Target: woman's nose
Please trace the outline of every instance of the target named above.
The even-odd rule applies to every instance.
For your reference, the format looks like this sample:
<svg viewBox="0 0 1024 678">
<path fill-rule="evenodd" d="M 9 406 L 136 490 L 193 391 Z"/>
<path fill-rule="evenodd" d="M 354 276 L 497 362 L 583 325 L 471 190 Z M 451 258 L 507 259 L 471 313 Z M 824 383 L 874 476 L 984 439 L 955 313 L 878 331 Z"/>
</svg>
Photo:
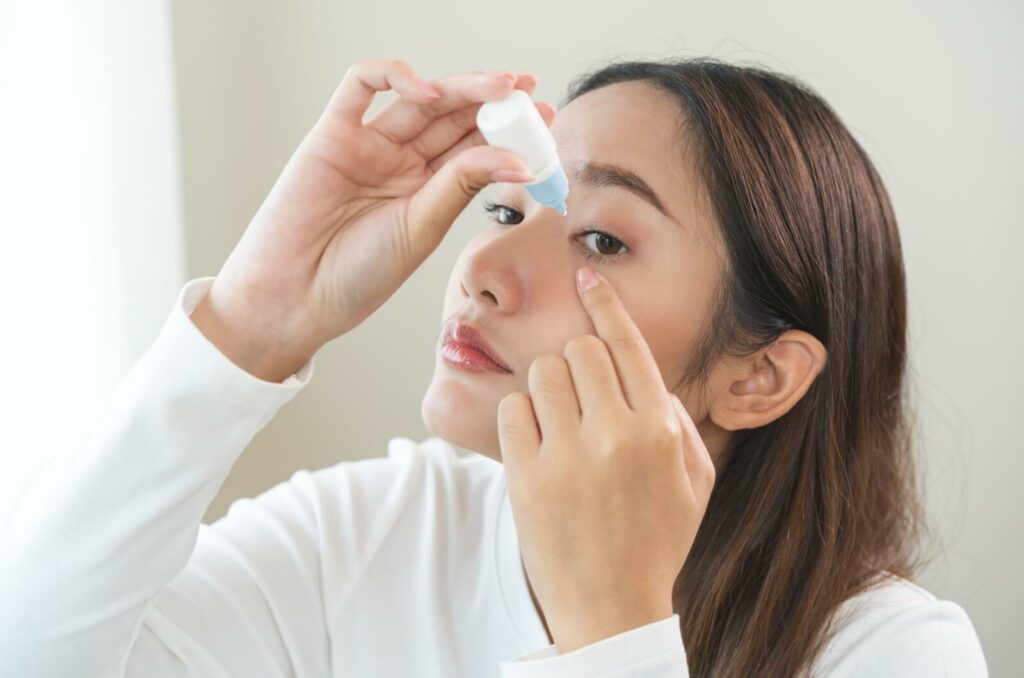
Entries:
<svg viewBox="0 0 1024 678">
<path fill-rule="evenodd" d="M 553 210 L 544 208 L 539 210 L 518 224 L 497 226 L 502 230 L 487 236 L 482 236 L 471 252 L 465 256 L 462 266 L 462 285 L 467 294 L 501 306 L 504 312 L 509 312 L 528 296 L 550 294 L 557 286 L 560 271 L 573 293 L 573 262 L 568 259 L 571 254 L 564 217 Z"/>
</svg>

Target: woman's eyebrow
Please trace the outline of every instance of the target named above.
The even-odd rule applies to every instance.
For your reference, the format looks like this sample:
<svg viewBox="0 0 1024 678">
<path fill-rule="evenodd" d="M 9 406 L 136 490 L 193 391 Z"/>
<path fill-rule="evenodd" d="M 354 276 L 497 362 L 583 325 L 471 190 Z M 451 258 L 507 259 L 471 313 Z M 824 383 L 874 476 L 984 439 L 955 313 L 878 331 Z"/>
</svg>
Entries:
<svg viewBox="0 0 1024 678">
<path fill-rule="evenodd" d="M 574 166 L 573 173 L 575 178 L 581 185 L 596 187 L 618 187 L 630 191 L 652 205 L 670 220 L 676 221 L 665 206 L 651 186 L 633 171 L 616 165 L 590 162 L 581 162 Z"/>
</svg>

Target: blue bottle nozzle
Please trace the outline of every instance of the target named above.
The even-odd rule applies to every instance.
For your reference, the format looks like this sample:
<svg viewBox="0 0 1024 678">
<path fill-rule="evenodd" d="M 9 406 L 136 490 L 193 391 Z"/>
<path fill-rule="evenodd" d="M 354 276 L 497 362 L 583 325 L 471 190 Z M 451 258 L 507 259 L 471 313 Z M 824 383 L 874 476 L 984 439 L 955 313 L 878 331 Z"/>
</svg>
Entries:
<svg viewBox="0 0 1024 678">
<path fill-rule="evenodd" d="M 567 214 L 566 200 L 568 196 L 568 180 L 563 168 L 556 160 L 554 167 L 548 176 L 535 183 L 524 186 L 534 200 L 543 205 L 555 209 L 563 216 Z"/>
</svg>

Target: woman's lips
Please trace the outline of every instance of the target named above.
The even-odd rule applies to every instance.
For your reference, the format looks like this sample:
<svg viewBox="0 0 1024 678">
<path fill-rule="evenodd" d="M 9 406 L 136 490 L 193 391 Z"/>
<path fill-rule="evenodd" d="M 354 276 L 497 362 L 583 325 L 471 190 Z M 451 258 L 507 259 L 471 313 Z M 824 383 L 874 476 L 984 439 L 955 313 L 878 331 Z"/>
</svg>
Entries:
<svg viewBox="0 0 1024 678">
<path fill-rule="evenodd" d="M 471 346 L 454 341 L 449 341 L 442 346 L 442 357 L 449 363 L 457 367 L 477 372 L 495 372 L 503 374 L 511 373 L 492 360 L 487 354 Z"/>
<path fill-rule="evenodd" d="M 502 373 L 511 373 L 512 371 L 493 348 L 483 333 L 468 323 L 461 322 L 457 319 L 452 319 L 445 324 L 442 336 L 442 353 L 450 362 L 479 371 L 494 371 Z"/>
</svg>

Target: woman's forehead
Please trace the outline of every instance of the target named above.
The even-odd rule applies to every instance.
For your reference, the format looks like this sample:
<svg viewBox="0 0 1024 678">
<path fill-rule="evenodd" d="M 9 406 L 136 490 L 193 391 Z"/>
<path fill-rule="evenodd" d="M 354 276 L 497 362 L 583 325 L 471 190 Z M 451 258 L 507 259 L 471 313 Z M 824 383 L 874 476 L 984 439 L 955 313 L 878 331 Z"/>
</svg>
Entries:
<svg viewBox="0 0 1024 678">
<path fill-rule="evenodd" d="M 652 85 L 638 81 L 631 81 L 604 86 L 586 93 L 574 99 L 558 110 L 552 131 L 558 141 L 561 135 L 566 142 L 576 141 L 582 135 L 596 142 L 603 142 L 627 139 L 632 142 L 630 146 L 643 145 L 647 151 L 657 148 L 663 151 L 669 151 L 664 147 L 665 141 L 676 140 L 683 112 L 669 93 Z"/>
<path fill-rule="evenodd" d="M 693 231 L 704 230 L 696 222 L 706 210 L 694 162 L 689 154 L 691 145 L 683 137 L 683 113 L 670 94 L 645 83 L 635 81 L 608 85 L 581 95 L 559 110 L 552 128 L 560 157 L 567 171 L 591 164 L 619 167 L 630 171 L 650 186 L 676 221 L 689 223 Z"/>
</svg>

